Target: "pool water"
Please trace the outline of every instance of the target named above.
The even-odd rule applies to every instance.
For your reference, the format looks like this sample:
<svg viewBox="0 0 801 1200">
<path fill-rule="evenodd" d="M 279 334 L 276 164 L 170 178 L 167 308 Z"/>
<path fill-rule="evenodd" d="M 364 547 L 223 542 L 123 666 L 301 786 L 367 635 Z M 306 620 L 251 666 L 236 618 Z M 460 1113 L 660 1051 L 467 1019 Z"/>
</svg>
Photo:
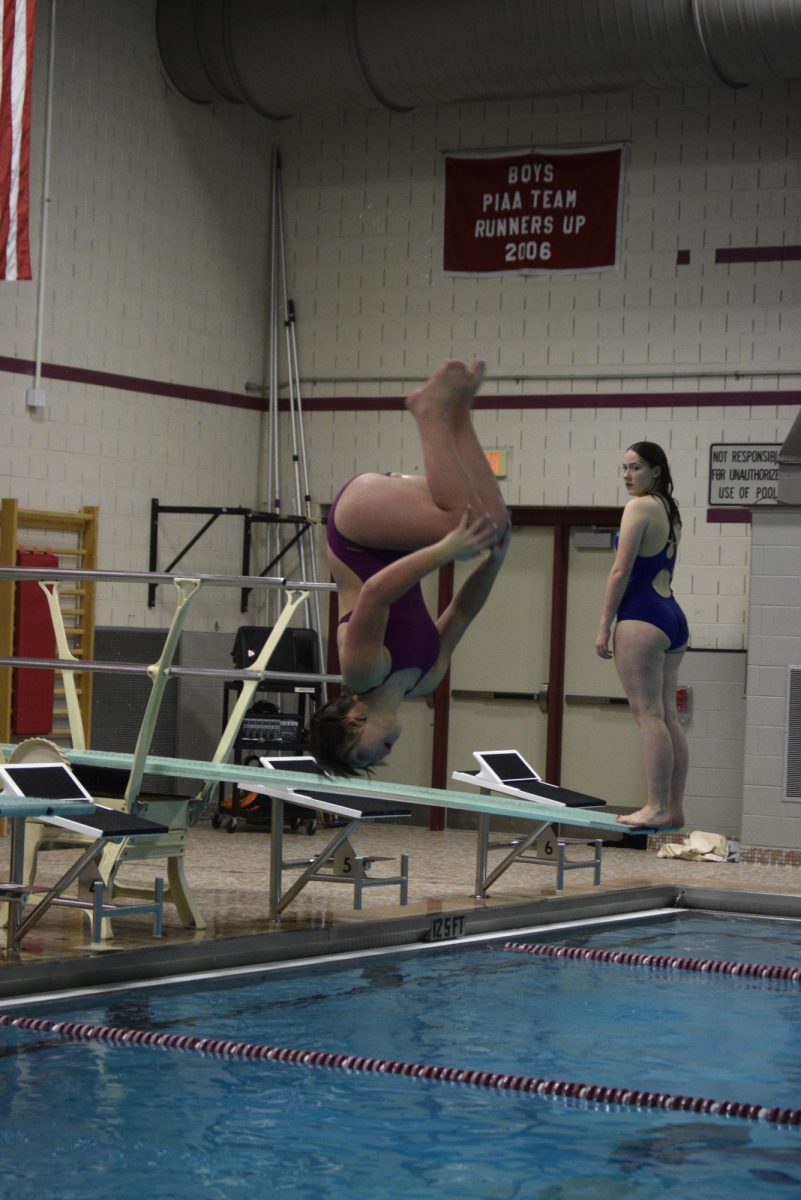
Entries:
<svg viewBox="0 0 801 1200">
<path fill-rule="evenodd" d="M 801 1192 L 801 1129 L 714 1116 L 595 1104 L 416 1079 L 110 1044 L 68 1042 L 51 1035 L 3 1028 L 0 1079 L 4 1114 L 0 1142 L 6 1194 L 20 1200 L 46 1195 L 63 1200 L 277 1196 L 356 1197 L 610 1197 L 797 1197 Z M 498 940 L 245 975 L 210 983 L 191 982 L 42 1004 L 14 1004 L 13 1013 L 504 1072 L 789 1107 L 801 1106 L 801 985 L 744 978 L 540 958 L 503 951 L 507 935 Z M 801 966 L 801 930 L 796 923 L 683 913 L 663 919 L 528 937 L 515 933 L 514 940 L 633 949 L 649 952 Z"/>
</svg>

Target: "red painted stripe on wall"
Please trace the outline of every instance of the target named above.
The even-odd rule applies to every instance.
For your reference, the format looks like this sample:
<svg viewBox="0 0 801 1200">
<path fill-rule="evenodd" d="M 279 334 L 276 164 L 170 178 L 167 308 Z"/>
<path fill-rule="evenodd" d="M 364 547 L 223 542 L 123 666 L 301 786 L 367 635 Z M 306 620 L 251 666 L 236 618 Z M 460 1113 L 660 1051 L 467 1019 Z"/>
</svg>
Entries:
<svg viewBox="0 0 801 1200">
<path fill-rule="evenodd" d="M 597 409 L 620 408 L 690 408 L 746 406 L 801 406 L 801 389 L 778 390 L 640 393 L 570 394 L 498 395 L 479 397 L 474 407 L 489 410 Z M 176 398 L 265 412 L 269 403 L 264 397 L 56 364 L 44 364 L 42 370 L 42 377 L 93 386 Z M 305 412 L 365 412 L 402 411 L 405 399 L 399 396 L 365 397 L 331 396 L 303 397 L 303 407 Z M 34 361 L 0 355 L 0 372 L 34 376 Z M 280 408 L 288 410 L 288 400 L 281 400 Z"/>
<path fill-rule="evenodd" d="M 801 245 L 787 245 L 785 246 L 746 247 L 735 247 L 716 249 L 715 262 L 719 264 L 734 263 L 747 263 L 789 261 L 801 261 Z"/>
<path fill-rule="evenodd" d="M 667 408 L 753 406 L 801 405 L 801 389 L 783 391 L 714 392 L 583 394 L 499 395 L 479 397 L 473 406 L 477 409 L 495 410 L 588 409 Z M 305 412 L 318 411 L 400 411 L 403 406 L 403 398 L 396 397 L 304 397 L 303 406 Z"/>
<path fill-rule="evenodd" d="M 707 523 L 732 524 L 751 524 L 752 518 L 750 509 L 734 507 L 718 507 L 707 509 L 706 516 Z"/>
<path fill-rule="evenodd" d="M 133 376 L 54 364 L 43 364 L 42 377 L 73 383 L 82 383 L 92 386 L 170 397 L 254 410 L 266 410 L 269 404 L 263 397 Z M 29 360 L 0 356 L 0 370 L 15 374 L 34 376 L 35 363 Z"/>
</svg>

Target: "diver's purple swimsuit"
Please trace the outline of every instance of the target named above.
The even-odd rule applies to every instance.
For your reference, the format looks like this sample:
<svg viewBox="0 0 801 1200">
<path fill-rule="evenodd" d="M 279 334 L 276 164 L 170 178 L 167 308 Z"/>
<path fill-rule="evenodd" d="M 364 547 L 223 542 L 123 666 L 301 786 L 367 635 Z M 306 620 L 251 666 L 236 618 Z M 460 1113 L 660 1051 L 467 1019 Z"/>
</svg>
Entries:
<svg viewBox="0 0 801 1200">
<path fill-rule="evenodd" d="M 440 636 L 427 609 L 419 582 L 391 604 L 383 643 L 390 655 L 391 665 L 383 684 L 392 673 L 411 668 L 419 670 L 421 679 L 436 663 L 440 650 Z M 329 511 L 327 521 L 327 541 L 332 552 L 364 582 L 385 567 L 405 556 L 409 551 L 365 547 L 346 538 L 340 533 L 335 524 L 335 513 L 338 502 L 348 484 L 345 484 L 336 497 Z M 340 618 L 339 625 L 349 621 L 351 612 Z"/>
</svg>

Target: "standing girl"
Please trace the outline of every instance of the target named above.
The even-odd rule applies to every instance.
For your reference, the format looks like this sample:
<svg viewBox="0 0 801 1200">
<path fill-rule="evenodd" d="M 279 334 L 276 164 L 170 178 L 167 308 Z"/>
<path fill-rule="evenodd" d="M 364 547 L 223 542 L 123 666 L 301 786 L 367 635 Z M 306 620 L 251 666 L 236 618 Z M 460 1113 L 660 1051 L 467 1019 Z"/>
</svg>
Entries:
<svg viewBox="0 0 801 1200">
<path fill-rule="evenodd" d="M 687 741 L 676 710 L 676 693 L 679 669 L 689 638 L 686 617 L 674 597 L 671 587 L 681 529 L 681 520 L 666 455 L 659 445 L 645 441 L 630 445 L 623 458 L 623 480 L 631 498 L 625 506 L 614 561 L 607 584 L 596 649 L 601 658 L 613 658 L 640 734 L 646 776 L 647 796 L 643 808 L 617 818 L 620 823 L 635 827 L 680 828 L 684 825 L 683 802 L 688 766 Z M 612 622 L 616 621 L 612 640 Z"/>
</svg>

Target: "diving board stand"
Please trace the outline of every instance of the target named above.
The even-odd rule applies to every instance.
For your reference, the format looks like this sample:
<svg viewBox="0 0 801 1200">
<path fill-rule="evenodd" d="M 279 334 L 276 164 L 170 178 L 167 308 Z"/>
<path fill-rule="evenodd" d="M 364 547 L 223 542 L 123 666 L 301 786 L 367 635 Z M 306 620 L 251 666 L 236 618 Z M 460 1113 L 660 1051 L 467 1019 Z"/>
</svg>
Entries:
<svg viewBox="0 0 801 1200">
<path fill-rule="evenodd" d="M 125 756 L 128 778 L 124 794 L 125 811 L 140 818 L 150 803 L 140 795 L 157 719 L 168 681 L 175 675 L 194 673 L 172 665 L 190 605 L 204 585 L 278 585 L 288 593 L 285 605 L 254 666 L 259 670 L 226 672 L 198 669 L 197 674 L 234 676 L 242 681 L 240 696 L 211 760 L 213 764 L 225 762 L 251 699 L 262 678 L 271 673 L 264 669 L 297 608 L 307 600 L 310 589 L 332 589 L 334 584 L 295 583 L 284 578 L 215 575 L 190 577 L 153 573 L 51 568 L 0 567 L 0 587 L 4 580 L 39 580 L 47 600 L 59 655 L 58 660 L 0 658 L 0 664 L 56 669 L 62 672 L 73 749 L 87 753 L 85 730 L 72 675 L 97 669 L 122 670 L 122 664 L 96 663 L 76 658 L 71 651 L 59 599 L 60 583 L 74 584 L 77 580 L 174 583 L 177 602 L 158 661 L 145 668 L 151 687 L 133 755 Z M 109 890 L 128 897 L 147 898 L 147 888 L 117 883 L 117 870 L 125 860 L 143 857 L 166 857 L 168 886 L 164 899 L 174 904 L 184 926 L 202 930 L 206 924 L 189 890 L 183 868 L 187 826 L 192 818 L 198 819 L 207 806 L 215 780 L 205 771 L 190 774 L 202 784 L 195 799 L 169 800 L 169 826 L 162 826 L 164 836 L 160 841 L 135 835 L 107 839 L 100 870 Z M 109 766 L 108 759 L 101 753 L 90 761 L 92 766 Z"/>
<path fill-rule="evenodd" d="M 314 780 L 314 794 L 321 793 L 326 801 L 358 812 L 361 798 L 401 802 L 414 806 L 450 808 L 479 815 L 484 813 L 549 824 L 555 820 L 553 799 L 522 798 L 518 795 L 483 795 L 461 791 L 404 785 L 363 779 L 333 779 L 326 775 Z M 183 778 L 232 783 L 251 789 L 265 784 L 265 769 L 153 755 L 148 755 L 145 765 L 146 772 Z M 269 794 L 298 804 L 297 792 L 309 793 L 309 773 L 273 769 L 269 779 Z M 569 825 L 626 834 L 630 828 L 618 824 L 613 814 L 570 807 Z M 99 762 L 106 766 L 130 769 L 131 755 L 120 753 L 67 749 L 62 752 L 70 764 L 93 765 Z M 307 803 L 309 807 L 319 807 L 316 799 Z M 475 777 L 470 776 L 470 784 L 475 787 Z M 642 833 L 640 829 L 630 829 L 634 833 Z M 283 896 L 283 906 L 289 901 Z"/>
<path fill-rule="evenodd" d="M 309 882 L 343 883 L 354 888 L 354 910 L 361 910 L 364 889 L 398 885 L 401 907 L 408 903 L 408 854 L 401 854 L 399 876 L 371 876 L 367 874 L 376 861 L 392 861 L 391 857 L 356 855 L 350 840 L 351 836 L 375 806 L 368 798 L 353 799 L 345 792 L 334 796 L 316 789 L 314 784 L 325 775 L 312 755 L 291 757 L 261 756 L 263 780 L 257 783 L 248 777 L 245 787 L 271 798 L 271 848 L 269 894 L 269 918 L 275 920 Z M 320 852 L 313 857 L 300 860 L 283 860 L 283 807 L 286 802 L 313 809 L 327 817 L 341 820 L 343 824 Z M 293 789 L 292 796 L 276 792 L 270 783 L 274 772 L 283 770 L 301 772 L 310 779 L 310 786 Z M 283 872 L 289 869 L 300 869 L 301 873 L 287 890 L 283 893 Z"/>
<path fill-rule="evenodd" d="M 63 896 L 66 889 L 76 880 L 85 879 L 96 858 L 108 845 L 132 836 L 158 837 L 167 832 L 165 826 L 119 810 L 95 804 L 87 791 L 65 763 L 30 762 L 26 763 L 0 763 L 0 814 L 11 817 L 12 829 L 9 882 L 0 886 L 0 899 L 8 902 L 7 946 L 10 951 L 16 947 L 53 904 L 91 912 L 93 947 L 99 948 L 103 933 L 102 922 L 108 918 L 147 913 L 153 913 L 153 937 L 162 936 L 163 880 L 156 878 L 152 901 L 123 905 L 106 901 L 103 881 L 94 867 L 91 883 L 92 900 Z M 89 843 L 63 875 L 50 887 L 35 887 L 25 882 L 23 874 L 25 827 L 27 818 L 86 836 Z M 33 896 L 42 896 L 26 916 L 22 912 Z"/>
<path fill-rule="evenodd" d="M 543 820 L 528 834 L 510 841 L 490 842 L 490 814 L 484 813 L 479 816 L 476 874 L 476 897 L 484 898 L 493 884 L 515 863 L 556 866 L 556 891 L 563 891 L 565 872 L 573 870 L 592 870 L 594 886 L 600 886 L 601 877 L 602 839 L 594 839 L 594 857 L 588 861 L 568 861 L 566 840 L 549 836 L 547 832 L 559 823 L 571 824 L 569 810 L 579 808 L 583 811 L 606 807 L 603 800 L 544 782 L 534 769 L 517 750 L 473 751 L 479 769 L 467 772 L 452 772 L 454 781 L 478 787 L 482 795 L 498 794 L 512 796 L 550 805 L 553 812 L 552 818 Z M 508 848 L 509 852 L 491 872 L 488 864 L 489 850 Z M 527 853 L 539 843 L 539 853 Z"/>
</svg>

